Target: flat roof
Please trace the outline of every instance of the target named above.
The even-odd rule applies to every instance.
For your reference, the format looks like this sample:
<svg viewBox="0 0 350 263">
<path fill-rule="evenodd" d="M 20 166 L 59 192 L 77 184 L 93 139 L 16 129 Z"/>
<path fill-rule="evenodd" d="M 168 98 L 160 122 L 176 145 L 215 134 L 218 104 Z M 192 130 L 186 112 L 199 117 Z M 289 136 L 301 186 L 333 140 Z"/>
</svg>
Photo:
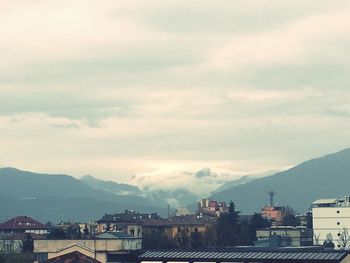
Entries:
<svg viewBox="0 0 350 263">
<path fill-rule="evenodd" d="M 319 199 L 315 201 L 312 203 L 313 205 L 326 204 L 333 204 L 337 203 L 338 199 L 339 198 L 331 198 L 327 199 Z"/>
</svg>

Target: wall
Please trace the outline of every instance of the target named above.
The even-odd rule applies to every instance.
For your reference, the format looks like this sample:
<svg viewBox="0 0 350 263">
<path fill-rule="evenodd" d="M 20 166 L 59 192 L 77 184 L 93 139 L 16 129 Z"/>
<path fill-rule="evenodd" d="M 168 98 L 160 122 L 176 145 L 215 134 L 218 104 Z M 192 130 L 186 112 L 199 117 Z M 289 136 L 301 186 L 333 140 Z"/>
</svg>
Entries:
<svg viewBox="0 0 350 263">
<path fill-rule="evenodd" d="M 102 262 L 106 262 L 108 252 L 114 252 L 124 250 L 132 250 L 141 249 L 142 243 L 142 239 L 98 239 L 94 240 L 34 240 L 34 253 L 48 253 L 48 259 L 58 256 L 72 252 L 78 251 L 88 256 L 96 259 Z"/>
<path fill-rule="evenodd" d="M 313 218 L 314 240 L 315 246 L 317 242 L 317 236 L 319 241 L 318 244 L 322 245 L 327 238 L 327 234 L 331 235 L 336 248 L 338 247 L 338 241 L 339 239 L 338 234 L 342 233 L 344 228 L 348 231 L 350 236 L 350 207 L 316 207 L 312 209 L 313 213 Z"/>
</svg>

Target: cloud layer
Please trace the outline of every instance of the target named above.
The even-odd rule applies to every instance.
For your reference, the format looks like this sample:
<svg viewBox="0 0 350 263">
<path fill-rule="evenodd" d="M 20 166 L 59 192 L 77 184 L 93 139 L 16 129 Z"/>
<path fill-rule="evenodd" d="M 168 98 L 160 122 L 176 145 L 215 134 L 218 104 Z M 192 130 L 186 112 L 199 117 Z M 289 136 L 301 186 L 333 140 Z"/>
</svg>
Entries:
<svg viewBox="0 0 350 263">
<path fill-rule="evenodd" d="M 0 5 L 0 143 L 2 150 L 0 165 L 49 172 L 64 172 L 76 175 L 93 174 L 102 178 L 128 182 L 133 174 L 157 174 L 159 179 L 163 170 L 198 170 L 204 167 L 218 167 L 231 170 L 238 174 L 251 173 L 293 165 L 306 159 L 348 147 L 349 135 L 350 98 L 349 79 L 350 6 L 348 2 L 311 1 L 219 1 L 214 4 L 210 1 L 103 1 L 16 1 L 3 1 Z"/>
</svg>

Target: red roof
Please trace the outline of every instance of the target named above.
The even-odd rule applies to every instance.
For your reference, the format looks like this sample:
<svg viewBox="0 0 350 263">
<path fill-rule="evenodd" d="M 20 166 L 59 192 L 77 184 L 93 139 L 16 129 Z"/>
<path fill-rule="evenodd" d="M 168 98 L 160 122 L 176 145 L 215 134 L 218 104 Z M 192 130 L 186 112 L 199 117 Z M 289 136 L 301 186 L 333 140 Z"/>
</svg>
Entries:
<svg viewBox="0 0 350 263">
<path fill-rule="evenodd" d="M 25 216 L 19 216 L 9 220 L 2 224 L 0 224 L 0 230 L 19 230 L 17 229 L 26 230 L 36 230 L 47 229 L 47 226 L 29 217 Z"/>
<path fill-rule="evenodd" d="M 43 263 L 78 263 L 76 262 L 83 263 L 101 263 L 101 262 L 97 260 L 87 256 L 77 251 L 76 251 L 64 255 L 52 258 L 44 261 Z"/>
</svg>

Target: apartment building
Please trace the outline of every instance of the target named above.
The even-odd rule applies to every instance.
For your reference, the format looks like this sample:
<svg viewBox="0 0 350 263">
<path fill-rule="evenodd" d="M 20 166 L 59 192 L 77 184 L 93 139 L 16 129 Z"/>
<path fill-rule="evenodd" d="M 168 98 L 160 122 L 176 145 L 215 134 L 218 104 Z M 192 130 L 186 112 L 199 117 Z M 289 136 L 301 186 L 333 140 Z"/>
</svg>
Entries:
<svg viewBox="0 0 350 263">
<path fill-rule="evenodd" d="M 345 249 L 349 248 L 350 244 L 350 196 L 346 196 L 341 198 L 328 199 L 324 199 L 316 200 L 312 205 L 313 227 L 314 235 L 313 240 L 314 245 L 322 245 L 326 240 L 330 240 L 334 243 L 335 247 L 341 249 Z"/>
</svg>

